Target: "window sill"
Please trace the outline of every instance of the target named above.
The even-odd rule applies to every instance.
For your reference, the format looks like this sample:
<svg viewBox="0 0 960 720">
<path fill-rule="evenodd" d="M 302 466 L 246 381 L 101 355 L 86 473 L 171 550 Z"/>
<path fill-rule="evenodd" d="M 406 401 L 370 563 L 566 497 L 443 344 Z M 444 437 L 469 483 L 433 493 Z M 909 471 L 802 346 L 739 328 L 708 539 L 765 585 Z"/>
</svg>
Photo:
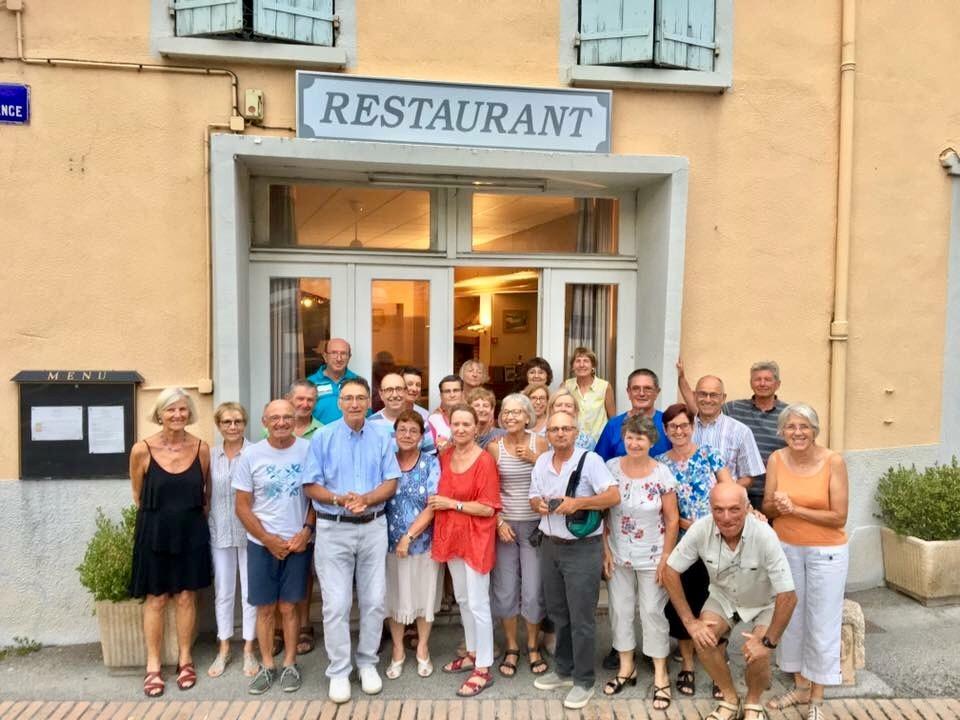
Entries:
<svg viewBox="0 0 960 720">
<path fill-rule="evenodd" d="M 605 88 L 644 88 L 668 90 L 721 93 L 733 86 L 731 74 L 720 71 L 707 72 L 701 71 L 605 66 L 574 65 L 569 71 L 569 84 L 578 87 Z"/>
<path fill-rule="evenodd" d="M 303 69 L 338 70 L 345 67 L 347 62 L 346 51 L 342 48 L 334 47 L 255 42 L 201 38 L 166 37 L 158 40 L 157 49 L 161 55 L 175 59 L 210 61 L 214 60 L 250 63 L 294 66 Z"/>
</svg>

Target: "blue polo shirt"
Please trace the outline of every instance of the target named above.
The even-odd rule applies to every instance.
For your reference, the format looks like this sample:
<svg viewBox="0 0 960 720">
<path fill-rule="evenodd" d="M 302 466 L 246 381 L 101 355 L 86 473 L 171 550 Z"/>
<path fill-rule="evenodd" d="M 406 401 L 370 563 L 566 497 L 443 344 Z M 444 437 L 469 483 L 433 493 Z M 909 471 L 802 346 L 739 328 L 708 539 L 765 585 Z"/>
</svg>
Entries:
<svg viewBox="0 0 960 720">
<path fill-rule="evenodd" d="M 351 379 L 359 376 L 347 367 L 343 377 L 338 381 L 329 378 L 325 373 L 326 365 L 322 365 L 315 373 L 306 379 L 317 387 L 317 402 L 312 415 L 323 424 L 328 425 L 342 417 L 342 413 L 338 405 L 339 386 L 343 379 Z"/>
<path fill-rule="evenodd" d="M 367 422 L 380 426 L 387 432 L 394 441 L 392 446 L 395 453 L 399 450 L 395 440 L 395 432 L 394 423 L 385 417 L 381 410 L 371 415 L 367 418 Z M 436 454 L 436 448 L 432 434 L 429 429 L 425 429 L 422 438 L 420 446 L 421 451 L 428 454 Z"/>
<path fill-rule="evenodd" d="M 393 447 L 393 439 L 382 426 L 365 421 L 360 430 L 356 432 L 341 419 L 326 425 L 315 433 L 310 443 L 302 479 L 302 485 L 317 483 L 336 495 L 352 492 L 360 494 L 370 492 L 386 480 L 398 479 L 402 474 Z M 314 500 L 313 504 L 317 512 L 329 514 L 346 514 L 345 509 L 338 506 L 322 504 Z M 380 505 L 368 508 L 366 512 L 375 512 L 384 508 Z"/>
<path fill-rule="evenodd" d="M 628 415 L 626 412 L 610 419 L 605 426 L 594 450 L 598 454 L 606 461 L 618 457 L 627 455 L 622 437 L 622 427 Z M 653 418 L 659 437 L 656 444 L 652 446 L 649 452 L 650 457 L 655 457 L 672 449 L 672 443 L 667 439 L 662 419 L 663 413 L 656 409 Z"/>
</svg>

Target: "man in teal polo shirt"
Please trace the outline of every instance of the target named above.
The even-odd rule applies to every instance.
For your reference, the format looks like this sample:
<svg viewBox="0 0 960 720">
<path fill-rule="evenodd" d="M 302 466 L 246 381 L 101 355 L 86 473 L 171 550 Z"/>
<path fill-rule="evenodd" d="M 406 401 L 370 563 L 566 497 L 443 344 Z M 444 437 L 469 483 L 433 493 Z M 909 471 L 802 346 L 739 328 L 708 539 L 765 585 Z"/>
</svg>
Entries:
<svg viewBox="0 0 960 720">
<path fill-rule="evenodd" d="M 357 378 L 357 374 L 347 368 L 351 355 L 351 349 L 349 343 L 341 338 L 332 338 L 326 342 L 323 353 L 325 363 L 312 375 L 306 378 L 317 387 L 317 402 L 312 415 L 324 425 L 329 424 L 341 418 L 342 413 L 338 405 L 338 400 L 341 380 Z"/>
</svg>

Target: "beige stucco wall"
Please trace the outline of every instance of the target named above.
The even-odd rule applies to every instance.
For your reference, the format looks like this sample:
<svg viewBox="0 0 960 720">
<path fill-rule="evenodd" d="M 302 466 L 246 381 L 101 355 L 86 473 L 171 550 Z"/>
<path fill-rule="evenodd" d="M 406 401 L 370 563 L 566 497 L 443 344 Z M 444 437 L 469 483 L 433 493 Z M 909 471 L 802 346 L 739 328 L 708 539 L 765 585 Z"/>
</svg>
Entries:
<svg viewBox="0 0 960 720">
<path fill-rule="evenodd" d="M 2 62 L 0 81 L 30 83 L 33 93 L 32 121 L 28 127 L 1 126 L 0 217 L 3 221 L 0 377 L 9 378 L 21 369 L 56 367 L 138 369 L 149 386 L 192 385 L 209 376 L 204 305 L 206 278 L 203 219 L 203 141 L 206 124 L 227 122 L 230 107 L 226 79 L 32 66 Z M 722 95 L 652 91 L 615 91 L 613 126 L 616 153 L 685 155 L 691 162 L 683 320 L 683 350 L 689 373 L 719 372 L 733 397 L 746 392 L 746 367 L 755 359 L 775 357 L 784 367 L 783 395 L 827 410 L 829 367 L 828 329 L 832 302 L 838 119 L 839 2 L 820 0 L 808 3 L 740 3 L 735 20 L 734 89 Z M 951 29 L 960 25 L 960 5 L 944 0 L 906 7 L 891 0 L 871 0 L 859 13 L 847 440 L 850 449 L 919 444 L 937 441 L 949 190 L 935 157 L 945 145 L 960 142 L 955 106 Z M 357 74 L 522 85 L 558 85 L 559 4 L 555 2 L 357 2 Z M 51 2 L 27 6 L 27 54 L 157 62 L 149 53 L 149 3 Z M 258 87 L 266 92 L 267 124 L 289 127 L 294 121 L 293 70 L 237 65 L 241 88 Z M 0 479 L 17 476 L 16 432 L 7 431 L 0 445 Z M 16 388 L 0 384 L 0 427 L 16 428 Z M 0 9 L 0 55 L 16 55 L 13 15 Z M 205 397 L 202 428 L 208 433 L 211 406 Z M 141 394 L 141 418 L 153 394 Z"/>
</svg>

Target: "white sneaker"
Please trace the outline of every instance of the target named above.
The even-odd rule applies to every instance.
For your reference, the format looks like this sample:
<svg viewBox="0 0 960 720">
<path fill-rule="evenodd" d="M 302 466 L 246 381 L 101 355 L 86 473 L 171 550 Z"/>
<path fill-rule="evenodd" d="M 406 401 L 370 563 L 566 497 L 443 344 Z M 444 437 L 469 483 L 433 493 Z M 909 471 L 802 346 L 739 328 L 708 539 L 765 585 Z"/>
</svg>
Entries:
<svg viewBox="0 0 960 720">
<path fill-rule="evenodd" d="M 328 696 L 331 701 L 337 704 L 341 704 L 350 701 L 351 697 L 351 687 L 349 677 L 329 678 Z"/>
<path fill-rule="evenodd" d="M 361 683 L 361 688 L 363 692 L 370 695 L 374 695 L 380 693 L 383 687 L 381 677 L 374 666 L 359 667 L 358 672 Z"/>
</svg>

